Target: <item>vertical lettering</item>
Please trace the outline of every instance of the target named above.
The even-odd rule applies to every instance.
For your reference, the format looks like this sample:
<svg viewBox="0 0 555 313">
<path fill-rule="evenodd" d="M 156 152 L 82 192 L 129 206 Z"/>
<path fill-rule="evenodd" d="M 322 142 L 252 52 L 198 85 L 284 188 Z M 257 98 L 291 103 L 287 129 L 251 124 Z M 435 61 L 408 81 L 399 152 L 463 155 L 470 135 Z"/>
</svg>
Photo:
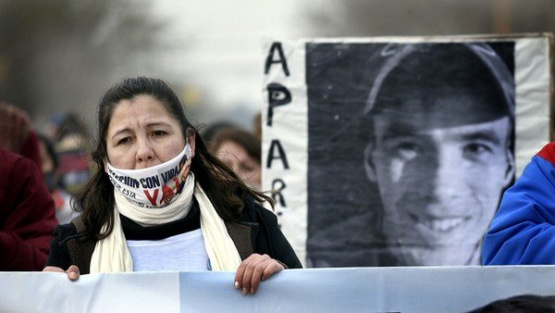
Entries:
<svg viewBox="0 0 555 313">
<path fill-rule="evenodd" d="M 269 103 L 268 110 L 267 126 L 272 126 L 273 111 L 275 107 L 287 104 L 292 101 L 292 97 L 290 91 L 284 86 L 280 84 L 276 83 L 272 83 L 267 86 L 269 100 L 268 98 Z"/>
<path fill-rule="evenodd" d="M 281 207 L 286 207 L 286 203 L 284 198 L 281 192 L 286 186 L 285 182 L 281 179 L 277 178 L 279 179 L 274 179 L 272 183 L 272 195 L 271 193 L 272 199 L 276 202 L 274 203 L 279 203 Z M 275 199 L 277 198 L 278 200 Z"/>
<path fill-rule="evenodd" d="M 286 59 L 283 50 L 282 46 L 280 42 L 274 42 L 270 48 L 270 50 L 265 63 L 265 74 L 268 74 L 272 65 L 278 63 L 282 65 L 283 72 L 284 72 L 286 76 L 290 75 Z M 277 52 L 278 54 L 278 59 L 274 59 L 274 53 Z"/>
<path fill-rule="evenodd" d="M 279 141 L 274 139 L 275 140 L 272 140 L 268 155 L 267 163 L 266 168 L 271 168 L 273 160 L 278 159 L 282 160 L 284 168 L 285 169 L 289 169 L 289 167 L 286 155 L 284 150 Z M 276 147 L 278 155 L 276 157 L 274 154 Z"/>
</svg>

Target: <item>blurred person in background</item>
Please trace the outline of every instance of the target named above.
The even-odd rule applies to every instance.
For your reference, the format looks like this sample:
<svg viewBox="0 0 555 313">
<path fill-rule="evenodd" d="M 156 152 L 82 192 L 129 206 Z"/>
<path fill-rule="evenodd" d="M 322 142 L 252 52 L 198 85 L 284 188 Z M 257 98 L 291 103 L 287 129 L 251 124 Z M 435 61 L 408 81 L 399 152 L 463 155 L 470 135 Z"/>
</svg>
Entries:
<svg viewBox="0 0 555 313">
<path fill-rule="evenodd" d="M 90 160 L 87 153 L 89 150 L 88 143 L 90 138 L 89 133 L 84 123 L 73 113 L 69 112 L 54 115 L 48 128 L 49 137 L 53 140 L 58 160 L 59 167 L 58 169 L 63 187 L 72 195 L 87 182 L 91 175 L 91 171 Z"/>
<path fill-rule="evenodd" d="M 26 112 L 9 103 L 0 101 L 0 148 L 19 154 L 33 161 L 37 166 L 41 166 L 40 154 L 38 148 L 38 140 L 36 132 L 33 128 L 31 120 Z"/>
<path fill-rule="evenodd" d="M 209 147 L 214 137 L 217 133 L 223 129 L 231 127 L 238 127 L 234 123 L 229 121 L 221 120 L 222 121 L 217 121 L 209 124 L 199 129 L 200 135 Z"/>
<path fill-rule="evenodd" d="M 261 144 L 260 139 L 250 132 L 237 127 L 229 127 L 220 130 L 214 136 L 209 146 L 212 153 L 235 171 L 244 182 L 249 186 L 258 190 L 261 190 Z"/>
<path fill-rule="evenodd" d="M 262 119 L 261 112 L 258 112 L 253 119 L 253 134 L 260 140 L 262 140 Z"/>
<path fill-rule="evenodd" d="M 0 271 L 39 271 L 45 266 L 49 251 L 49 246 L 54 228 L 58 223 L 55 217 L 54 202 L 44 183 L 40 169 L 30 160 L 20 155 L 6 150 L 0 149 L 0 197 L 1 206 L 0 213 Z"/>
<path fill-rule="evenodd" d="M 521 295 L 517 295 L 506 298 L 493 301 L 479 308 L 466 312 L 467 313 L 555 313 L 555 296 L 530 294 L 525 294 Z"/>
<path fill-rule="evenodd" d="M 61 183 L 60 175 L 58 171 L 59 165 L 56 152 L 53 144 L 47 136 L 42 134 L 38 134 L 42 164 L 41 168 L 44 178 L 45 183 L 54 200 L 56 209 L 56 217 L 59 223 L 62 224 L 68 223 L 71 219 L 78 214 L 71 207 L 71 196 L 65 189 Z"/>
<path fill-rule="evenodd" d="M 25 112 L 7 103 L 1 103 L 0 108 L 0 178 L 0 222 L 0 271 L 35 271 L 43 268 L 47 260 L 53 229 L 58 224 L 55 215 L 54 203 L 43 181 L 43 177 L 40 168 L 40 155 L 37 137 L 30 120 Z"/>
</svg>

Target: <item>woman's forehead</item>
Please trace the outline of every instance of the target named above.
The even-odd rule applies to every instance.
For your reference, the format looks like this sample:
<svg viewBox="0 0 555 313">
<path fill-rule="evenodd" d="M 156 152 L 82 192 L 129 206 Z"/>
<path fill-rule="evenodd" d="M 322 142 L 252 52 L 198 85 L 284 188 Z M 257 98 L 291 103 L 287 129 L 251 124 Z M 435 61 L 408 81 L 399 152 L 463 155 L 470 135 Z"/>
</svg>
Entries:
<svg viewBox="0 0 555 313">
<path fill-rule="evenodd" d="M 155 98 L 148 96 L 141 96 L 141 98 L 122 100 L 115 106 L 109 123 L 108 132 L 112 132 L 119 128 L 132 127 L 141 127 L 149 125 L 164 123 L 174 125 L 179 125 L 179 122 L 170 113 L 164 104 Z"/>
</svg>

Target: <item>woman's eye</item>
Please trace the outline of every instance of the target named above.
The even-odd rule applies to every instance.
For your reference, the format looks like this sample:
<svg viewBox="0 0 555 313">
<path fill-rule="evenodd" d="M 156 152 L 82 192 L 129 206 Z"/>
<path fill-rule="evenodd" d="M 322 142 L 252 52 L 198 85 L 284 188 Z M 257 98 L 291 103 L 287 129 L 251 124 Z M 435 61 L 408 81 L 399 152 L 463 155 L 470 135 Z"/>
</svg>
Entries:
<svg viewBox="0 0 555 313">
<path fill-rule="evenodd" d="M 153 135 L 156 136 L 162 136 L 166 134 L 166 132 L 161 130 L 156 130 L 158 131 L 153 131 Z"/>
<path fill-rule="evenodd" d="M 129 137 L 125 137 L 121 139 L 117 142 L 117 145 L 126 144 L 130 142 L 131 140 L 131 138 Z"/>
<path fill-rule="evenodd" d="M 254 171 L 255 170 L 254 167 L 246 165 L 242 165 L 244 166 L 241 166 L 241 170 L 244 172 L 248 172 L 249 173 Z"/>
</svg>

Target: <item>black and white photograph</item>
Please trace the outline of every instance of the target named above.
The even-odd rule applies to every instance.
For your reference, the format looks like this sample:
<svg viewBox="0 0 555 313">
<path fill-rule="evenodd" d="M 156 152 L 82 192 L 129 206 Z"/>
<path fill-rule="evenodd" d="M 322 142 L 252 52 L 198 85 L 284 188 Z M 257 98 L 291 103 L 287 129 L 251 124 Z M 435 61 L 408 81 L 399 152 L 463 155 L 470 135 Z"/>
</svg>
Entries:
<svg viewBox="0 0 555 313">
<path fill-rule="evenodd" d="M 306 79 L 308 99 L 308 197 L 307 264 L 313 267 L 409 266 L 479 265 L 481 242 L 498 206 L 502 193 L 515 180 L 515 41 L 360 43 L 356 42 L 306 43 Z"/>
</svg>

